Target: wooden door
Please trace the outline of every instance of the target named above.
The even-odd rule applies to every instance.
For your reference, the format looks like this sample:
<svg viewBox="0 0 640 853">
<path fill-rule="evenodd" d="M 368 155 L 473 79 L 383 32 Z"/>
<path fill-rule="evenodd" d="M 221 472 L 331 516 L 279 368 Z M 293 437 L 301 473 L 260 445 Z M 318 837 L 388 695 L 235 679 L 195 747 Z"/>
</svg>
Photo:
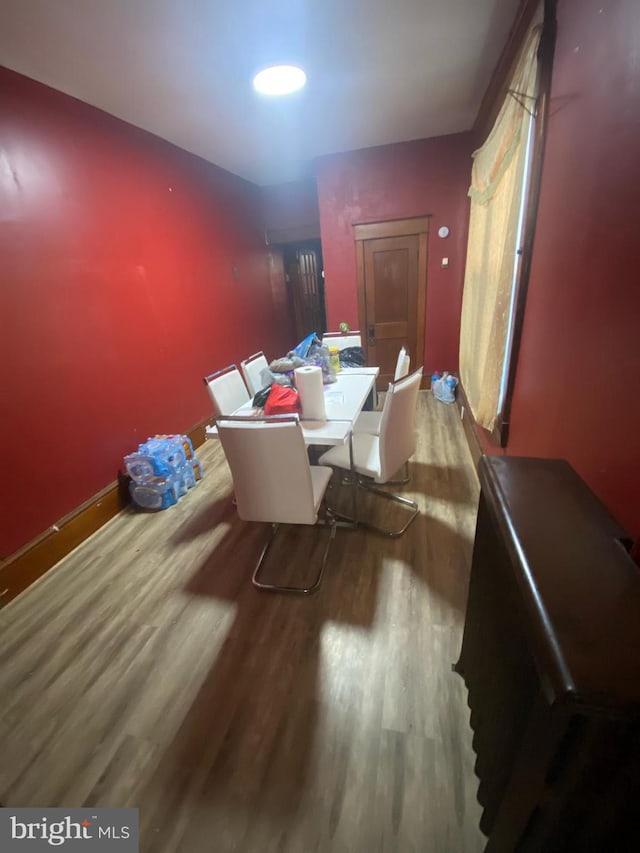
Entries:
<svg viewBox="0 0 640 853">
<path fill-rule="evenodd" d="M 427 218 L 376 223 L 354 226 L 358 250 L 358 281 L 360 320 L 368 364 L 380 366 L 379 388 L 384 390 L 393 378 L 399 349 L 404 345 L 411 356 L 411 370 L 423 364 L 426 278 Z"/>
</svg>

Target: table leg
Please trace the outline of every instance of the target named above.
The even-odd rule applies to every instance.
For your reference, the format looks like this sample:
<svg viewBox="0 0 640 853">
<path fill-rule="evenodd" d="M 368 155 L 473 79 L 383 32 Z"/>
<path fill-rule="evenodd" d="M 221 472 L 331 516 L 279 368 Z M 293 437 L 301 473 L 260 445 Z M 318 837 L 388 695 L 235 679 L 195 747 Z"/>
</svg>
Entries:
<svg viewBox="0 0 640 853">
<path fill-rule="evenodd" d="M 358 485 L 354 466 L 353 447 L 353 430 L 351 430 L 349 434 L 349 448 L 350 468 L 352 483 L 352 506 L 353 518 L 356 525 L 359 521 L 358 514 L 358 499 L 357 501 Z"/>
</svg>

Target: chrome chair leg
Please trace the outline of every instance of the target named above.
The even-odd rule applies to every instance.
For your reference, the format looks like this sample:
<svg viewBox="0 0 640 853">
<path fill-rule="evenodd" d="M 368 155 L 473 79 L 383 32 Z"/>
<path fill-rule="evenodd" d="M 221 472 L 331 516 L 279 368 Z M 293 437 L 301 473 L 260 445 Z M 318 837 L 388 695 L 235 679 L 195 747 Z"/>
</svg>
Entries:
<svg viewBox="0 0 640 853">
<path fill-rule="evenodd" d="M 294 594 L 309 594 L 317 591 L 321 583 L 326 566 L 331 545 L 335 537 L 336 525 L 333 514 L 328 513 L 326 523 L 329 528 L 329 533 L 320 568 L 314 581 L 309 587 L 296 587 L 265 583 L 258 579 L 265 560 L 278 532 L 280 525 L 276 523 L 272 525 L 272 532 L 262 551 L 252 577 L 252 584 L 259 589 Z"/>
<path fill-rule="evenodd" d="M 319 526 L 333 526 L 337 529 L 339 528 L 352 530 L 358 528 L 358 523 L 355 517 L 345 514 L 333 508 L 327 508 L 328 517 L 324 519 L 319 518 L 316 523 Z"/>
<path fill-rule="evenodd" d="M 415 519 L 419 513 L 419 508 L 416 502 L 395 493 L 386 491 L 376 486 L 365 481 L 360 480 L 358 484 L 360 488 L 390 500 L 401 504 L 410 507 L 412 511 L 407 521 L 399 530 L 392 531 L 385 529 L 366 521 L 359 521 L 362 525 L 391 538 L 396 538 L 404 534 L 410 525 Z"/>
<path fill-rule="evenodd" d="M 397 494 L 383 490 L 369 481 L 357 477 L 354 483 L 353 479 L 351 483 L 353 490 L 362 489 L 371 492 L 384 498 L 401 504 L 410 508 L 412 511 L 407 521 L 399 530 L 391 531 L 380 527 L 358 517 L 357 512 L 352 517 L 346 514 L 338 511 L 333 507 L 331 511 L 336 517 L 345 521 L 348 526 L 362 526 L 375 531 L 390 538 L 395 538 L 403 535 L 419 513 L 419 508 L 416 502 Z"/>
</svg>

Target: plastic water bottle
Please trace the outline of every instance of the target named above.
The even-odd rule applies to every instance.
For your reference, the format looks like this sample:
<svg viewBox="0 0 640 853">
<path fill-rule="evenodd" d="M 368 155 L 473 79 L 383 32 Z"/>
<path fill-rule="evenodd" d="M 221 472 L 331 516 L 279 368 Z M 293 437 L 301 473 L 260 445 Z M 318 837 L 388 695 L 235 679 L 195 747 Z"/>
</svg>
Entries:
<svg viewBox="0 0 640 853">
<path fill-rule="evenodd" d="M 135 505 L 143 509 L 154 510 L 162 510 L 177 503 L 180 496 L 175 477 L 167 479 L 158 477 L 145 483 L 131 482 L 129 488 L 132 499 Z"/>
<path fill-rule="evenodd" d="M 441 373 L 436 371 L 431 376 L 431 390 L 433 393 L 435 384 L 441 377 Z"/>
<path fill-rule="evenodd" d="M 458 383 L 456 378 L 451 375 L 447 375 L 445 380 L 445 384 L 447 391 L 447 402 L 455 402 L 455 389 Z"/>
</svg>

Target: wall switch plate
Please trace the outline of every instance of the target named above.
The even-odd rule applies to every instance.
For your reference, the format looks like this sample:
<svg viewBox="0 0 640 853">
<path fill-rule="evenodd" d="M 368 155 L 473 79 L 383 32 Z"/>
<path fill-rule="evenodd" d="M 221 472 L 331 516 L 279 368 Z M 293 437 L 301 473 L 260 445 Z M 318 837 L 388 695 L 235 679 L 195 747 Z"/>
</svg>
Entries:
<svg viewBox="0 0 640 853">
<path fill-rule="evenodd" d="M 448 257 L 443 257 L 441 261 L 441 267 L 444 268 L 448 268 L 449 265 L 449 261 Z"/>
</svg>

